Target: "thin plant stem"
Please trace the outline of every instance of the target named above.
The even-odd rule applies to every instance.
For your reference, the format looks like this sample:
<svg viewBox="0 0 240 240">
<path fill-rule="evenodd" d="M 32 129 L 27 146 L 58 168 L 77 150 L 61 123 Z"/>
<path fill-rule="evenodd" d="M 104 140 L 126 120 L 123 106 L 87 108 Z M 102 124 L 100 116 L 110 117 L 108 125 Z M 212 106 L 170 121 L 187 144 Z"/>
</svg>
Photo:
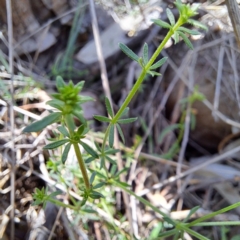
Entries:
<svg viewBox="0 0 240 240">
<path fill-rule="evenodd" d="M 85 164 L 83 159 L 82 156 L 78 143 L 73 143 L 74 149 L 76 156 L 84 181 L 86 189 L 90 190 L 89 189 L 91 188 L 88 175 L 87 172 Z M 74 125 L 73 119 L 71 115 L 66 115 L 65 118 L 65 122 L 69 131 L 69 132 L 71 136 L 74 132 L 73 123 Z"/>
<path fill-rule="evenodd" d="M 240 206 L 240 202 L 238 202 L 236 203 L 231 205 L 225 208 L 221 209 L 217 211 L 206 215 L 202 217 L 197 219 L 197 220 L 190 222 L 192 223 L 187 224 L 188 227 L 193 226 L 196 224 L 197 224 L 206 220 L 212 218 L 217 215 L 221 214 L 236 208 Z"/>
<path fill-rule="evenodd" d="M 86 189 L 90 190 L 89 189 L 91 188 L 87 172 L 85 164 L 80 151 L 78 143 L 75 143 L 73 144 L 76 156 L 79 164 L 80 170 L 81 170 L 85 185 Z"/>
<path fill-rule="evenodd" d="M 115 124 L 118 120 L 122 114 L 123 112 L 129 104 L 132 99 L 140 87 L 148 71 L 154 62 L 161 52 L 168 41 L 174 33 L 183 23 L 182 19 L 180 17 L 179 19 L 173 28 L 169 30 L 169 31 L 166 36 L 157 49 L 152 56 L 149 61 L 146 65 L 142 70 L 136 82 L 131 90 L 120 108 L 112 120 L 112 123 Z"/>
</svg>

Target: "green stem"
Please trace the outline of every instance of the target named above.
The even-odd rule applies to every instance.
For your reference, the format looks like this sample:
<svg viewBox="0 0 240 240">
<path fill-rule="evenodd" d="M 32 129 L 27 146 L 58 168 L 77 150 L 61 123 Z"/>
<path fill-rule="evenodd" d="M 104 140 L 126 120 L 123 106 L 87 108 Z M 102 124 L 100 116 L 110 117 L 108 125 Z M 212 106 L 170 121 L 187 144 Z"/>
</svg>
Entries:
<svg viewBox="0 0 240 240">
<path fill-rule="evenodd" d="M 221 209 L 217 211 L 206 215 L 202 217 L 197 219 L 198 220 L 192 221 L 193 222 L 187 224 L 186 226 L 189 227 L 194 226 L 199 223 L 211 218 L 212 218 L 217 215 L 221 214 L 236 208 L 240 206 L 240 202 L 238 202 L 236 203 L 231 205 L 225 208 Z"/>
<path fill-rule="evenodd" d="M 81 151 L 80 151 L 78 143 L 73 143 L 74 148 L 75 152 L 78 162 L 80 168 L 84 181 L 86 189 L 90 189 L 91 188 L 90 184 L 89 179 L 86 168 L 84 161 L 82 157 Z M 75 134 L 74 133 L 74 130 L 75 126 L 72 115 L 68 114 L 70 115 L 65 115 L 65 121 L 70 134 L 71 135 Z"/>
<path fill-rule="evenodd" d="M 102 153 L 104 153 L 105 148 L 108 136 L 109 136 L 109 132 L 110 130 L 111 124 L 109 124 L 106 130 L 103 141 L 102 148 Z M 108 172 L 105 162 L 105 155 L 104 157 L 104 166 L 103 166 L 107 176 L 108 178 Z"/>
<path fill-rule="evenodd" d="M 56 205 L 57 206 L 61 206 L 62 207 L 71 209 L 76 210 L 76 207 L 72 205 L 68 204 L 66 204 L 58 200 L 54 199 L 50 198 L 52 199 L 47 200 L 50 202 Z"/>
<path fill-rule="evenodd" d="M 90 190 L 89 189 L 91 188 L 87 172 L 84 161 L 81 154 L 78 143 L 75 143 L 73 144 L 76 156 L 79 164 L 80 170 L 81 170 L 85 185 L 86 189 Z"/>
<path fill-rule="evenodd" d="M 126 187 L 121 184 L 120 184 L 115 180 L 112 181 L 114 186 L 116 186 L 120 188 L 131 195 L 132 195 L 141 202 L 145 205 L 149 207 L 155 212 L 156 212 L 163 216 L 161 217 L 169 218 L 169 216 L 165 213 L 161 211 L 156 207 L 154 206 L 149 202 L 143 198 L 137 195 L 132 191 L 130 190 Z"/>
<path fill-rule="evenodd" d="M 173 28 L 169 30 L 168 34 L 166 36 L 162 42 L 156 50 L 149 61 L 146 65 L 145 68 L 143 68 L 136 82 L 133 87 L 129 93 L 127 97 L 118 111 L 112 120 L 112 123 L 115 124 L 118 120 L 136 93 L 140 87 L 148 71 L 154 62 L 161 52 L 168 41 L 174 33 L 183 23 L 181 16 Z"/>
</svg>

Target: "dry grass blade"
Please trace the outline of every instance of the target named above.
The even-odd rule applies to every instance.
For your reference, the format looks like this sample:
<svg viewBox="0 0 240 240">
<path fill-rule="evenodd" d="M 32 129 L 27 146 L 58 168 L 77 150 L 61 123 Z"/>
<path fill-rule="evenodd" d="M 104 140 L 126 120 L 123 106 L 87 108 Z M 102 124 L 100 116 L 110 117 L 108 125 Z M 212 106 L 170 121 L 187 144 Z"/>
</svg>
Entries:
<svg viewBox="0 0 240 240">
<path fill-rule="evenodd" d="M 166 185 L 174 182 L 193 173 L 202 168 L 206 167 L 211 164 L 218 162 L 219 162 L 232 156 L 236 153 L 240 151 L 240 146 L 237 147 L 232 149 L 222 154 L 219 154 L 214 157 L 208 161 L 202 163 L 197 166 L 191 168 L 187 170 L 179 175 L 173 176 L 166 180 L 158 184 L 153 185 L 151 189 L 147 189 L 138 194 L 140 196 L 142 196 L 155 189 L 158 189 Z"/>
<path fill-rule="evenodd" d="M 9 73 L 11 76 L 11 95 L 10 112 L 12 141 L 13 145 L 12 148 L 11 161 L 10 165 L 11 165 L 11 211 L 10 215 L 11 217 L 11 240 L 15 240 L 15 227 L 14 223 L 15 211 L 15 161 L 14 140 L 14 136 L 15 138 L 14 131 L 15 122 L 14 119 L 14 108 L 13 110 L 14 104 L 14 95 L 13 74 L 13 54 L 14 56 L 13 49 L 13 30 L 12 15 L 12 11 L 11 0 L 6 0 L 7 15 L 8 35 L 8 45 L 9 57 L 8 55 L 9 63 Z"/>
</svg>

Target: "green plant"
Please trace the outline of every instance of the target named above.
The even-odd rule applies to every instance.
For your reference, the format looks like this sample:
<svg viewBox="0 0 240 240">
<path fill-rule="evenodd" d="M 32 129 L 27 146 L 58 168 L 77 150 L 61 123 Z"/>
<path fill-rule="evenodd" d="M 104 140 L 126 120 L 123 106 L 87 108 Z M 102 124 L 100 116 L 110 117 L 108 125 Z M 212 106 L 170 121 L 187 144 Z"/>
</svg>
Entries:
<svg viewBox="0 0 240 240">
<path fill-rule="evenodd" d="M 92 202 L 97 199 L 104 197 L 102 189 L 107 186 L 111 186 L 118 187 L 129 194 L 133 196 L 146 206 L 150 207 L 153 211 L 160 214 L 162 224 L 151 233 L 151 238 L 161 239 L 168 236 L 174 236 L 174 239 L 184 239 L 185 232 L 199 239 L 209 239 L 192 230 L 192 226 L 226 225 L 226 222 L 214 223 L 206 223 L 204 221 L 216 215 L 240 206 L 240 203 L 235 204 L 216 212 L 207 215 L 189 223 L 190 216 L 197 211 L 197 207 L 192 209 L 187 217 L 184 221 L 177 221 L 172 219 L 165 213 L 161 211 L 146 200 L 132 192 L 128 184 L 120 181 L 120 175 L 128 171 L 127 167 L 118 172 L 114 154 L 120 150 L 113 148 L 115 129 L 116 129 L 124 144 L 124 136 L 120 126 L 134 121 L 137 118 L 127 118 L 128 106 L 132 99 L 139 89 L 147 74 L 154 76 L 160 74 L 155 70 L 160 67 L 167 59 L 163 58 L 155 62 L 168 40 L 173 37 L 176 44 L 181 38 L 190 48 L 194 48 L 186 35 L 200 34 L 196 31 L 187 29 L 181 25 L 188 23 L 206 30 L 206 27 L 191 18 L 197 14 L 197 7 L 192 8 L 188 5 L 181 4 L 181 1 L 177 0 L 175 4 L 181 14 L 176 22 L 171 10 L 167 9 L 167 13 L 170 24 L 161 20 L 153 20 L 154 23 L 169 30 L 166 36 L 149 61 L 148 56 L 148 45 L 144 43 L 143 53 L 142 57 L 137 56 L 133 51 L 123 44 L 119 45 L 122 51 L 141 66 L 142 70 L 138 79 L 120 108 L 115 115 L 109 100 L 105 98 L 106 109 L 109 117 L 103 116 L 95 116 L 96 120 L 107 123 L 108 125 L 101 145 L 95 142 L 95 147 L 90 146 L 84 140 L 89 130 L 88 125 L 83 116 L 81 105 L 85 102 L 93 99 L 79 95 L 85 83 L 82 81 L 75 85 L 71 81 L 67 84 L 58 75 L 56 82 L 58 93 L 52 95 L 53 99 L 47 103 L 56 109 L 46 117 L 39 121 L 33 123 L 25 128 L 22 132 L 28 132 L 39 131 L 54 123 L 61 123 L 57 128 L 58 134 L 43 149 L 54 149 L 63 146 L 61 161 L 63 165 L 66 161 L 71 148 L 73 148 L 80 169 L 71 172 L 76 175 L 80 175 L 78 187 L 83 200 L 78 202 L 71 196 L 71 204 L 66 204 L 56 199 L 59 192 L 54 192 L 49 195 L 47 189 L 36 190 L 33 196 L 35 200 L 34 204 L 45 204 L 49 201 L 60 206 L 70 208 L 78 212 L 80 211 L 91 212 L 86 206 L 87 201 Z M 61 163 L 55 163 L 51 160 L 48 164 L 49 169 L 54 172 L 60 171 L 61 167 Z M 197 98 L 194 94 L 187 101 L 194 102 Z M 60 181 L 64 182 L 68 188 L 70 184 L 61 176 Z M 74 119 L 76 118 L 81 123 L 80 126 L 76 126 Z M 79 150 L 81 145 L 87 154 Z M 231 224 L 240 224 L 235 222 Z M 102 202 L 103 206 L 106 203 Z"/>
</svg>

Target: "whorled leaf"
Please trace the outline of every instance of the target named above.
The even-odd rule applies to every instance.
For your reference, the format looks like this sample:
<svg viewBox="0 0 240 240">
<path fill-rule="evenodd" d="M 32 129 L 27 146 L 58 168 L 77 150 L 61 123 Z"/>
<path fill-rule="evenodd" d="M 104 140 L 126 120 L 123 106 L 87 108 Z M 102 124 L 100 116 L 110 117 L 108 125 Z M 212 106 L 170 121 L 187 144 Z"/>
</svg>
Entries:
<svg viewBox="0 0 240 240">
<path fill-rule="evenodd" d="M 115 160 L 108 156 L 106 156 L 106 158 L 111 164 L 116 165 L 116 161 Z"/>
<path fill-rule="evenodd" d="M 99 121 L 102 122 L 111 122 L 111 118 L 110 120 L 108 117 L 97 115 L 95 115 L 94 118 Z"/>
<path fill-rule="evenodd" d="M 95 191 L 91 191 L 89 195 L 92 199 L 95 199 L 104 198 L 104 195 L 99 192 Z"/>
<path fill-rule="evenodd" d="M 175 18 L 172 12 L 168 7 L 166 10 L 167 16 L 169 20 L 171 25 L 174 26 L 175 24 Z"/>
<path fill-rule="evenodd" d="M 111 166 L 110 172 L 111 176 L 114 176 L 117 170 L 117 165 L 115 164 Z"/>
<path fill-rule="evenodd" d="M 82 141 L 79 141 L 79 142 L 87 153 L 88 153 L 92 156 L 96 158 L 98 158 L 98 155 L 89 145 Z"/>
<path fill-rule="evenodd" d="M 62 113 L 60 112 L 56 112 L 52 113 L 42 119 L 31 124 L 25 128 L 24 127 L 23 132 L 36 132 L 40 131 L 45 128 L 49 125 L 50 125 L 57 122 L 61 119 Z"/>
<path fill-rule="evenodd" d="M 148 45 L 149 44 L 145 43 L 143 49 L 143 62 L 145 66 L 148 62 Z"/>
<path fill-rule="evenodd" d="M 157 25 L 163 28 L 170 29 L 171 27 L 171 25 L 166 22 L 163 21 L 159 19 L 152 19 L 153 22 Z"/>
<path fill-rule="evenodd" d="M 184 218 L 183 222 L 187 222 L 190 218 L 200 207 L 201 206 L 196 206 L 192 208 L 185 219 Z"/>
<path fill-rule="evenodd" d="M 113 113 L 113 110 L 110 102 L 108 98 L 106 96 L 105 99 L 105 103 L 107 111 L 107 112 L 111 117 L 112 119 L 114 115 Z"/>
<path fill-rule="evenodd" d="M 93 189 L 97 189 L 102 187 L 107 183 L 103 182 L 101 182 L 93 186 Z"/>
<path fill-rule="evenodd" d="M 92 172 L 91 176 L 89 180 L 89 181 L 91 185 L 94 181 L 96 174 L 96 172 Z"/>
<path fill-rule="evenodd" d="M 56 79 L 56 86 L 58 90 L 59 90 L 65 86 L 66 86 L 66 84 L 61 76 L 57 76 Z"/>
<path fill-rule="evenodd" d="M 54 149 L 65 144 L 65 143 L 69 142 L 69 139 L 60 139 L 62 140 L 58 140 L 46 145 L 46 146 L 43 147 L 43 149 Z"/>
<path fill-rule="evenodd" d="M 133 51 L 124 44 L 120 43 L 119 42 L 119 46 L 122 51 L 129 57 L 133 60 L 137 62 L 138 62 L 139 58 Z"/>
<path fill-rule="evenodd" d="M 167 58 L 168 57 L 164 57 L 158 61 L 150 67 L 150 70 L 155 70 L 155 69 L 160 67 L 166 62 Z"/>
<path fill-rule="evenodd" d="M 114 140 L 114 125 L 110 125 L 109 136 L 109 145 L 112 149 L 113 148 Z"/>
<path fill-rule="evenodd" d="M 121 128 L 119 124 L 116 124 L 117 130 L 121 138 L 123 143 L 125 143 L 125 140 L 124 135 Z"/>
<path fill-rule="evenodd" d="M 69 137 L 69 133 L 66 128 L 65 126 L 61 125 L 62 126 L 58 126 L 57 128 L 60 133 L 65 137 Z"/>
<path fill-rule="evenodd" d="M 137 116 L 136 118 L 119 119 L 117 122 L 117 123 L 122 124 L 126 124 L 131 123 L 137 120 Z"/>
<path fill-rule="evenodd" d="M 193 50 L 193 46 L 191 42 L 185 34 L 180 31 L 177 31 L 178 33 L 182 38 L 188 47 L 192 50 Z"/>
<path fill-rule="evenodd" d="M 187 23 L 191 24 L 192 25 L 195 27 L 202 29 L 206 31 L 208 30 L 207 26 L 198 21 L 197 21 L 193 19 L 188 19 Z"/>
<path fill-rule="evenodd" d="M 161 76 L 161 74 L 155 71 L 153 71 L 150 70 L 146 72 L 152 76 L 152 77 L 157 76 Z"/>
<path fill-rule="evenodd" d="M 179 27 L 178 30 L 184 33 L 187 33 L 191 35 L 200 35 L 201 33 L 200 32 L 196 30 L 192 30 L 184 27 Z"/>
<path fill-rule="evenodd" d="M 174 40 L 174 44 L 177 44 L 179 41 L 179 35 L 177 31 L 175 31 L 172 37 Z"/>
<path fill-rule="evenodd" d="M 83 124 L 78 127 L 77 132 L 79 136 L 84 135 L 83 133 L 85 129 L 86 129 L 84 125 Z M 88 129 L 87 130 L 88 132 Z"/>
<path fill-rule="evenodd" d="M 71 146 L 71 143 L 68 143 L 65 147 L 63 152 L 62 155 L 61 160 L 64 165 L 67 159 L 68 155 L 68 154 L 70 150 Z"/>
</svg>

